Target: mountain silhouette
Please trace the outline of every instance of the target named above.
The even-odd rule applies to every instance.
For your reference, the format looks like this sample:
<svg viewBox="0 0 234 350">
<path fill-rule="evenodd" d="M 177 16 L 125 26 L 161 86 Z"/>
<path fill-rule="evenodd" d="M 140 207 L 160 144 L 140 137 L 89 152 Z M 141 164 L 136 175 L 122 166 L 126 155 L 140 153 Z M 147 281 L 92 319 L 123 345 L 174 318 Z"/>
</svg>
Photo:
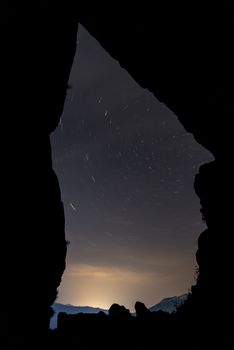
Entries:
<svg viewBox="0 0 234 350">
<path fill-rule="evenodd" d="M 95 314 L 101 312 L 101 311 L 107 314 L 108 312 L 108 310 L 97 307 L 83 306 L 76 306 L 69 304 L 54 303 L 52 307 L 53 307 L 54 313 L 53 317 L 51 319 L 50 324 L 50 328 L 53 329 L 57 327 L 57 319 L 58 313 L 63 312 L 69 314 L 75 314 L 82 313 L 91 314 Z"/>
<path fill-rule="evenodd" d="M 187 298 L 187 294 L 184 294 L 180 296 L 169 297 L 161 300 L 160 302 L 153 306 L 148 309 L 152 312 L 162 311 L 170 313 L 175 312 L 177 308 L 183 304 Z"/>
<path fill-rule="evenodd" d="M 76 314 L 80 313 L 91 314 L 96 314 L 100 312 L 104 312 L 104 313 L 108 314 L 108 310 L 97 307 L 83 306 L 76 306 L 69 304 L 54 303 L 53 306 L 54 314 L 50 322 L 50 328 L 53 329 L 57 327 L 57 318 L 59 313 L 61 312 L 69 314 Z M 184 302 L 187 298 L 187 294 L 184 294 L 184 295 L 165 298 L 160 301 L 160 302 L 149 308 L 149 311 L 153 312 L 156 311 L 163 311 L 169 313 L 176 311 L 177 307 L 183 304 Z M 136 313 L 132 313 L 133 316 Z"/>
</svg>

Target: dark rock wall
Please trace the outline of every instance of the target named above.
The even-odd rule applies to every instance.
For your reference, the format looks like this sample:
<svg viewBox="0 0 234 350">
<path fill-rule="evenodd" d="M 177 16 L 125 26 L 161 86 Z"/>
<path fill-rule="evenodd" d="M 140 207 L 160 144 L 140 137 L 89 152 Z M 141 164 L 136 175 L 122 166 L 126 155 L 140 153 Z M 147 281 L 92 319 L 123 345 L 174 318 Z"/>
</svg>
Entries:
<svg viewBox="0 0 234 350">
<path fill-rule="evenodd" d="M 1 5 L 1 74 L 1 222 L 1 290 L 0 329 L 4 336 L 8 332 L 22 336 L 32 327 L 31 333 L 47 329 L 51 314 L 50 305 L 54 302 L 65 266 L 66 247 L 63 205 L 61 201 L 58 181 L 52 167 L 51 152 L 49 134 L 58 124 L 62 111 L 67 89 L 67 83 L 75 51 L 78 21 L 73 16 L 73 11 L 69 12 L 64 8 L 44 6 L 33 3 L 24 4 L 12 1 L 10 5 Z M 38 304 L 38 310 L 34 309 L 34 304 Z"/>
<path fill-rule="evenodd" d="M 227 124 L 230 125 L 230 118 L 233 114 L 233 100 L 231 87 L 233 80 L 233 55 L 232 51 L 233 31 L 233 5 L 231 1 L 224 1 L 220 4 L 180 4 L 167 1 L 159 1 L 151 5 L 147 2 L 144 6 L 135 4 L 130 8 L 111 5 L 106 5 L 106 12 L 102 11 L 99 4 L 91 14 L 87 11 L 81 12 L 80 21 L 111 55 L 116 58 L 141 86 L 153 92 L 159 100 L 166 104 L 177 116 L 187 130 L 192 133 L 198 142 L 208 149 L 217 157 L 227 151 L 226 147 L 228 140 L 223 136 L 228 133 Z M 224 122 L 220 122 L 221 115 Z"/>
<path fill-rule="evenodd" d="M 173 110 L 187 131 L 191 132 L 199 143 L 212 152 L 215 162 L 202 167 L 195 181 L 196 191 L 201 200 L 202 214 L 207 223 L 208 228 L 199 239 L 197 258 L 199 266 L 198 286 L 193 290 L 199 301 L 202 295 L 215 295 L 212 299 L 225 297 L 226 293 L 233 294 L 233 289 L 228 282 L 232 273 L 233 263 L 230 256 L 231 238 L 230 205 L 227 200 L 228 195 L 232 199 L 231 161 L 232 117 L 234 113 L 233 84 L 233 3 L 229 1 L 211 5 L 194 3 L 185 5 L 163 1 L 138 5 L 134 3 L 131 8 L 113 4 L 83 4 L 73 1 L 62 4 L 53 1 L 48 5 L 46 1 L 24 5 L 14 2 L 2 6 L 1 23 L 1 84 L 2 90 L 1 97 L 2 195 L 2 288 L 4 306 L 1 311 L 6 319 L 13 309 L 11 300 L 21 301 L 22 309 L 19 314 L 23 313 L 25 318 L 32 310 L 31 305 L 35 299 L 41 303 L 41 324 L 48 325 L 49 306 L 54 301 L 65 265 L 66 245 L 64 230 L 64 217 L 58 182 L 52 168 L 49 135 L 58 123 L 62 111 L 67 88 L 67 82 L 76 46 L 77 25 L 79 21 L 132 76 L 142 86 L 153 92 L 157 98 Z"/>
</svg>

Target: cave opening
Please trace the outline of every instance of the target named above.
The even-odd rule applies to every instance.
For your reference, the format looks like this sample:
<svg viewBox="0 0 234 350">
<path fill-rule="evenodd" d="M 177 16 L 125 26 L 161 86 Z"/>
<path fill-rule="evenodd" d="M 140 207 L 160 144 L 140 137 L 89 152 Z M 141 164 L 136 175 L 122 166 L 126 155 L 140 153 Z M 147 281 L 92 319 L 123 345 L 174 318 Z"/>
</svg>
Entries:
<svg viewBox="0 0 234 350">
<path fill-rule="evenodd" d="M 126 305 L 131 311 L 136 300 L 141 300 L 149 307 L 166 297 L 186 293 L 194 282 L 196 267 L 195 255 L 198 235 L 204 230 L 205 226 L 201 219 L 199 200 L 193 189 L 194 177 L 202 163 L 210 162 L 213 158 L 210 153 L 197 143 L 191 134 L 187 133 L 174 114 L 147 90 L 140 87 L 134 80 L 100 45 L 84 28 L 80 26 L 77 39 L 77 49 L 72 68 L 64 111 L 56 131 L 51 135 L 54 168 L 58 176 L 65 210 L 67 239 L 71 243 L 68 248 L 67 265 L 59 291 L 58 302 L 79 305 L 99 306 L 106 309 L 114 302 Z"/>
</svg>

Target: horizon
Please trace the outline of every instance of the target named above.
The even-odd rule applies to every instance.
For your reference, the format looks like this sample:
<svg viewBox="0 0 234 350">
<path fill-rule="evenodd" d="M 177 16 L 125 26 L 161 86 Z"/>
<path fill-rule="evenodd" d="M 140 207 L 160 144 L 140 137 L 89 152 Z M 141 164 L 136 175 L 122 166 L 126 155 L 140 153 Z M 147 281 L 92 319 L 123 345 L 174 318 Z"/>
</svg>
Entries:
<svg viewBox="0 0 234 350">
<path fill-rule="evenodd" d="M 98 309 L 105 311 L 108 311 L 112 304 L 108 307 L 104 307 L 88 305 L 80 305 L 66 304 L 58 302 L 55 301 L 53 305 L 52 306 L 55 304 L 67 307 L 83 308 Z M 164 298 L 150 306 L 145 306 L 149 309 L 150 309 L 158 305 L 167 300 L 184 297 L 188 295 L 188 293 L 184 293 L 186 294 L 170 296 Z M 131 309 L 128 310 L 132 313 L 135 313 L 135 308 Z M 141 301 L 141 302 L 145 304 L 144 301 Z M 135 301 L 134 306 L 135 304 L 138 301 Z M 126 307 L 125 305 L 122 306 Z M 120 303 L 119 305 L 121 305 Z"/>
</svg>

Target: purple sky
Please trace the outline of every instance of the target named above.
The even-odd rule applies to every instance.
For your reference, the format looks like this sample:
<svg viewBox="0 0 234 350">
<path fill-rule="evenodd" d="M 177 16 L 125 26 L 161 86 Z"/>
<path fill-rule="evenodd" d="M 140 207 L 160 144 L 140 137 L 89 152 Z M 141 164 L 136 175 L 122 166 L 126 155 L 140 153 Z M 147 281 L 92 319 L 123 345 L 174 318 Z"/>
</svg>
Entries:
<svg viewBox="0 0 234 350">
<path fill-rule="evenodd" d="M 54 167 L 59 178 L 65 209 L 67 238 L 70 242 L 67 259 L 67 267 L 60 289 L 58 302 L 109 308 L 113 301 L 132 309 L 136 300 L 144 301 L 147 306 L 151 306 L 165 297 L 186 293 L 194 281 L 196 264 L 195 260 L 196 242 L 199 234 L 204 228 L 199 211 L 199 202 L 193 190 L 194 176 L 197 172 L 200 164 L 212 160 L 211 155 L 194 141 L 193 137 L 185 131 L 173 113 L 162 104 L 148 91 L 141 88 L 102 48 L 81 26 L 78 36 L 78 49 L 72 71 L 65 109 L 59 126 L 52 136 Z"/>
</svg>

